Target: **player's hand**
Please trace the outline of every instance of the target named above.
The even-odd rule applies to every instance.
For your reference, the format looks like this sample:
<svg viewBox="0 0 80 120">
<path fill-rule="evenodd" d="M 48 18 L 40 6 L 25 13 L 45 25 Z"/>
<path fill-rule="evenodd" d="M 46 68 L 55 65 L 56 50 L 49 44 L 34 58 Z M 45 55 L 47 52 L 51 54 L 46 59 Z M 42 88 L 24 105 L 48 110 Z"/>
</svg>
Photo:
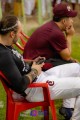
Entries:
<svg viewBox="0 0 80 120">
<path fill-rule="evenodd" d="M 44 60 L 47 58 L 43 57 L 39 57 L 41 56 L 38 57 L 35 59 L 34 60 L 36 63 L 42 60 Z"/>
<path fill-rule="evenodd" d="M 73 36 L 75 32 L 75 30 L 73 26 L 74 25 L 69 25 L 71 26 L 66 27 L 66 32 L 65 30 L 66 36 Z"/>
<path fill-rule="evenodd" d="M 33 62 L 31 69 L 32 68 L 33 68 L 37 70 L 38 71 L 38 75 L 40 75 L 42 71 L 42 66 L 43 68 L 44 63 L 40 64 L 36 64 L 36 62 Z"/>
<path fill-rule="evenodd" d="M 76 59 L 72 59 L 72 60 L 74 63 L 78 63 L 80 62 Z"/>
</svg>

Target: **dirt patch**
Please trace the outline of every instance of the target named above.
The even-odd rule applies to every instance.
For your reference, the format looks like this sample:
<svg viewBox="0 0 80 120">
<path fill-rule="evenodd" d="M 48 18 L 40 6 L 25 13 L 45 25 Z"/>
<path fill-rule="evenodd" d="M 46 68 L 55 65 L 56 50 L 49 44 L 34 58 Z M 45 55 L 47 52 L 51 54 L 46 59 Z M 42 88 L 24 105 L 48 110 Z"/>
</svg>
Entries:
<svg viewBox="0 0 80 120">
<path fill-rule="evenodd" d="M 26 19 L 27 25 L 26 26 L 28 31 L 34 28 L 37 28 L 39 25 L 38 21 L 36 16 L 28 16 Z"/>
</svg>

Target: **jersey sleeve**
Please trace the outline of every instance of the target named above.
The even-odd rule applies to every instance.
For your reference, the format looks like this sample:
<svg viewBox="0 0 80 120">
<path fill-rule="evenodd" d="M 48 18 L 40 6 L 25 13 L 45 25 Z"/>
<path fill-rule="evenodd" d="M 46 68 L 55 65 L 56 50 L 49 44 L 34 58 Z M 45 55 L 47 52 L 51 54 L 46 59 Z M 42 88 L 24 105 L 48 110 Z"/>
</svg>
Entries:
<svg viewBox="0 0 80 120">
<path fill-rule="evenodd" d="M 5 53 L 3 53 L 0 58 L 1 60 L 0 59 L 1 63 L 0 62 L 1 67 L 0 65 L 1 68 L 0 68 L 6 77 L 9 81 L 9 82 L 14 90 L 19 93 L 22 94 L 27 87 L 30 83 L 30 82 L 29 78 L 25 75 L 22 75 L 17 66 L 11 54 L 7 52 Z"/>
</svg>

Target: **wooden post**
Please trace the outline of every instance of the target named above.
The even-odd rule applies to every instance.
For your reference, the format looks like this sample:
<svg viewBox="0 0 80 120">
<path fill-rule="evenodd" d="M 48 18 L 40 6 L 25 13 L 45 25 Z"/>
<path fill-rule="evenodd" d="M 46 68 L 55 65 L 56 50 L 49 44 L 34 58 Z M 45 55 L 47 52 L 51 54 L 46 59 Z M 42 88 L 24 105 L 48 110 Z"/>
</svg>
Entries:
<svg viewBox="0 0 80 120">
<path fill-rule="evenodd" d="M 2 9 L 1 4 L 1 0 L 0 1 L 0 20 L 2 17 Z"/>
<path fill-rule="evenodd" d="M 42 5 L 41 0 L 38 0 L 38 21 L 40 25 L 43 23 L 42 14 Z"/>
</svg>

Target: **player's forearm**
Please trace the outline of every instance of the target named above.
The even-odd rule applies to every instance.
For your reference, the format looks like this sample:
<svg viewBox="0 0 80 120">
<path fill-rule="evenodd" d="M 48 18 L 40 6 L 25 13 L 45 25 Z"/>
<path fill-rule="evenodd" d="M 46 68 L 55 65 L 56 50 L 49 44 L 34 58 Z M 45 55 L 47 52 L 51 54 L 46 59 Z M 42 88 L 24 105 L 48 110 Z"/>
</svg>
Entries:
<svg viewBox="0 0 80 120">
<path fill-rule="evenodd" d="M 67 27 L 66 30 L 65 35 L 66 33 L 67 46 L 71 54 L 71 46 L 72 36 L 74 35 L 75 31 L 74 27 L 72 26 L 74 25 L 71 25 Z"/>
<path fill-rule="evenodd" d="M 71 52 L 71 43 L 72 37 L 71 36 L 67 36 L 66 40 L 67 38 L 67 46 L 69 50 L 70 54 Z"/>
</svg>

